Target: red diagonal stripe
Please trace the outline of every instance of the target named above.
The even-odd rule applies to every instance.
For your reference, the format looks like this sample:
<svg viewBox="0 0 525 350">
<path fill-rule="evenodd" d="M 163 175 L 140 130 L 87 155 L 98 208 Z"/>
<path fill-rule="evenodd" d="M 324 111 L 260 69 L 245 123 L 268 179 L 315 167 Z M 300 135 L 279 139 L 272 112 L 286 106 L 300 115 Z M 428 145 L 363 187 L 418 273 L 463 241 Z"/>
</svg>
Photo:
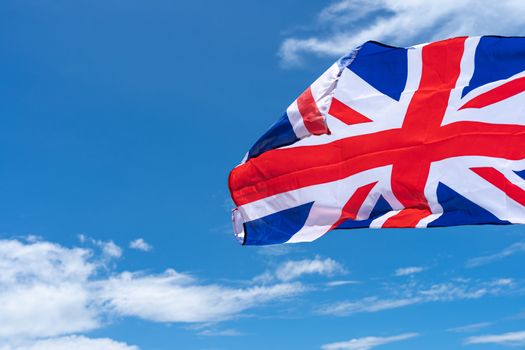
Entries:
<svg viewBox="0 0 525 350">
<path fill-rule="evenodd" d="M 472 99 L 462 106 L 458 110 L 469 108 L 482 108 L 488 106 L 506 99 L 525 91 L 525 77 L 521 77 L 523 78 L 518 78 L 486 92 Z"/>
<path fill-rule="evenodd" d="M 332 100 L 330 108 L 328 113 L 348 125 L 370 122 L 373 121 L 345 104 L 338 100 L 334 97 Z"/>
<path fill-rule="evenodd" d="M 328 130 L 324 116 L 320 112 L 314 99 L 312 93 L 310 86 L 297 99 L 297 103 L 299 111 L 303 119 L 304 124 L 306 128 L 311 134 L 316 135 L 327 134 Z"/>
<path fill-rule="evenodd" d="M 432 214 L 429 208 L 420 208 L 422 209 L 414 208 L 408 208 L 402 210 L 398 213 L 387 220 L 385 222 L 382 226 L 384 228 L 410 228 L 414 227 L 424 218 Z"/>
<path fill-rule="evenodd" d="M 350 198 L 343 208 L 341 215 L 337 222 L 333 224 L 329 231 L 335 228 L 341 224 L 345 221 L 350 219 L 355 220 L 360 209 L 369 194 L 373 188 L 377 183 L 377 181 L 370 184 L 358 188 Z"/>
<path fill-rule="evenodd" d="M 507 177 L 499 171 L 494 168 L 490 167 L 476 167 L 471 169 L 472 171 L 496 187 L 502 191 L 508 196 L 512 199 L 524 206 L 525 206 L 525 191 L 520 187 L 509 181 Z"/>
</svg>

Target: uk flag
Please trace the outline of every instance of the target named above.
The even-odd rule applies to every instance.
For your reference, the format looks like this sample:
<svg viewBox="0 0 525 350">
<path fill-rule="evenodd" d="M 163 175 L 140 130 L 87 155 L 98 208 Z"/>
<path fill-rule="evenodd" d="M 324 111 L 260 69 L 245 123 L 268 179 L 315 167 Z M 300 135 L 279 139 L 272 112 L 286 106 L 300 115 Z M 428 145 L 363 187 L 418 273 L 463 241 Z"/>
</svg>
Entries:
<svg viewBox="0 0 525 350">
<path fill-rule="evenodd" d="M 370 41 L 340 59 L 290 105 L 283 116 L 253 145 L 240 165 L 233 169 L 229 177 L 229 188 L 236 207 L 233 212 L 234 230 L 242 244 L 257 245 L 312 241 L 334 229 L 365 228 L 418 228 L 461 225 L 525 223 L 525 38 L 484 36 L 480 37 L 460 37 L 406 48 L 394 47 Z"/>
</svg>

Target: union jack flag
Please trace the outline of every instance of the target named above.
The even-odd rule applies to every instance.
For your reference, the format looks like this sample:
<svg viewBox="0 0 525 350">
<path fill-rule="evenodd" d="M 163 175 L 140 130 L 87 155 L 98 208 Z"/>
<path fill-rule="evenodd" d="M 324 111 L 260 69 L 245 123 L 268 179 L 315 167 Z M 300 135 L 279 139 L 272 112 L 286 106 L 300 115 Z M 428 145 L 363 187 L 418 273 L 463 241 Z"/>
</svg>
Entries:
<svg viewBox="0 0 525 350">
<path fill-rule="evenodd" d="M 525 223 L 525 38 L 485 36 L 480 37 L 460 37 L 406 48 L 394 47 L 371 41 L 365 43 L 337 61 L 287 108 L 286 112 L 251 148 L 242 163 L 232 170 L 229 177 L 230 192 L 236 207 L 233 211 L 234 231 L 242 244 L 257 245 L 312 241 L 333 229 L 434 227 L 460 225 Z"/>
</svg>

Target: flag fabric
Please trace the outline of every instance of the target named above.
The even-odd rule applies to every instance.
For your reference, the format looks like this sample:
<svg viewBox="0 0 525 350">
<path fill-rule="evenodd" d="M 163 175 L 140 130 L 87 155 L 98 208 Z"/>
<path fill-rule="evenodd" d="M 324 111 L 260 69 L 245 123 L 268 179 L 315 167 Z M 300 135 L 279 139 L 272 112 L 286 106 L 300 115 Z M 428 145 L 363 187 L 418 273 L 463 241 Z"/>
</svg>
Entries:
<svg viewBox="0 0 525 350">
<path fill-rule="evenodd" d="M 461 37 L 404 48 L 369 41 L 342 57 L 298 97 L 275 124 L 251 147 L 241 164 L 233 169 L 229 177 L 229 188 L 236 207 L 232 213 L 235 234 L 244 245 L 260 245 L 312 241 L 334 229 L 369 228 L 416 228 L 486 224 L 517 224 L 525 221 L 525 37 L 484 36 L 480 37 Z"/>
</svg>

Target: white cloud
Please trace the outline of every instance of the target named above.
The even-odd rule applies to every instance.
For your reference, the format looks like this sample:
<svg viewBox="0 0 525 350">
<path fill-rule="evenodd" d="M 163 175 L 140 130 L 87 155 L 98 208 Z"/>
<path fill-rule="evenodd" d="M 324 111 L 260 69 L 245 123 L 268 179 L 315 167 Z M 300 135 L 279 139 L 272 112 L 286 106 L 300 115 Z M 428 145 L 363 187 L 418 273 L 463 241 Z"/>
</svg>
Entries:
<svg viewBox="0 0 525 350">
<path fill-rule="evenodd" d="M 525 23 L 521 20 L 525 15 L 525 2 L 518 0 L 501 0 L 496 2 L 469 0 L 462 1 L 450 0 L 433 1 L 417 0 L 341 0 L 331 4 L 320 12 L 317 17 L 316 34 L 308 37 L 288 37 L 281 46 L 280 53 L 284 63 L 298 63 L 304 54 L 313 54 L 321 56 L 339 56 L 348 52 L 353 48 L 369 40 L 376 40 L 395 45 L 406 46 L 455 36 L 492 34 L 507 35 L 521 35 L 525 27 Z"/>
<path fill-rule="evenodd" d="M 425 270 L 424 269 L 423 267 L 412 266 L 412 267 L 399 268 L 394 272 L 395 276 L 405 276 L 419 273 Z"/>
<path fill-rule="evenodd" d="M 290 281 L 298 278 L 304 275 L 316 274 L 324 276 L 331 276 L 338 273 L 344 273 L 345 271 L 342 265 L 330 258 L 322 259 L 317 256 L 314 260 L 308 259 L 293 261 L 289 261 L 284 263 L 277 268 L 275 275 L 280 281 Z"/>
<path fill-rule="evenodd" d="M 274 282 L 277 280 L 283 282 L 289 282 L 300 278 L 307 275 L 318 275 L 328 277 L 338 274 L 343 274 L 347 272 L 342 265 L 336 261 L 330 258 L 323 259 L 317 256 L 313 259 L 291 260 L 282 263 L 276 267 L 274 271 L 267 271 L 253 278 L 252 282 L 256 284 L 266 284 Z M 332 285 L 333 286 L 352 283 L 357 283 L 353 281 L 346 281 L 338 284 L 337 282 Z"/>
<path fill-rule="evenodd" d="M 467 261 L 467 267 L 474 268 L 472 267 L 477 267 L 498 261 L 516 254 L 525 253 L 525 242 L 518 242 L 508 247 L 497 253 L 489 255 L 473 258 Z"/>
<path fill-rule="evenodd" d="M 445 302 L 459 300 L 477 299 L 487 296 L 496 296 L 513 291 L 514 283 L 509 279 L 500 279 L 488 282 L 475 282 L 460 279 L 445 283 L 436 284 L 426 287 L 412 283 L 405 285 L 398 286 L 393 289 L 400 291 L 391 296 L 383 297 L 375 296 L 354 300 L 338 302 L 324 306 L 318 309 L 318 313 L 327 315 L 342 316 L 352 315 L 358 313 L 370 313 L 412 305 L 433 302 Z"/>
<path fill-rule="evenodd" d="M 415 304 L 422 302 L 420 297 L 414 298 L 382 299 L 377 297 L 368 297 L 354 301 L 345 301 L 327 305 L 318 309 L 318 313 L 323 315 L 346 316 L 364 312 L 368 313 L 397 308 Z"/>
<path fill-rule="evenodd" d="M 147 252 L 152 250 L 152 246 L 146 242 L 143 238 L 139 238 L 134 240 L 129 243 L 129 247 L 133 249 L 140 250 Z"/>
<path fill-rule="evenodd" d="M 94 239 L 83 234 L 78 234 L 78 238 L 81 243 L 85 243 L 87 242 L 92 244 L 98 247 L 102 250 L 103 257 L 107 259 L 120 258 L 122 255 L 122 249 L 112 241 L 108 241 L 98 240 Z"/>
<path fill-rule="evenodd" d="M 79 350 L 136 350 L 140 349 L 136 346 L 129 345 L 125 343 L 106 338 L 97 338 L 93 339 L 82 336 L 66 336 L 68 337 L 63 337 L 44 339 L 34 341 L 26 342 L 22 344 L 12 345 L 6 345 L 0 346 L 0 350 L 68 350 L 72 349 Z"/>
<path fill-rule="evenodd" d="M 202 285 L 189 276 L 169 270 L 159 275 L 143 275 L 135 273 L 125 272 L 100 283 L 100 297 L 106 307 L 118 314 L 126 316 L 135 316 L 145 319 L 160 322 L 182 322 L 187 323 L 210 322 L 216 322 L 228 319 L 238 315 L 245 310 L 259 306 L 266 302 L 292 296 L 305 291 L 304 287 L 298 283 L 286 283 L 267 286 L 257 286 L 244 289 L 240 289 L 216 285 Z"/>
<path fill-rule="evenodd" d="M 409 339 L 419 335 L 416 333 L 406 333 L 398 335 L 387 337 L 379 337 L 371 336 L 369 337 L 355 338 L 348 341 L 332 343 L 323 345 L 322 348 L 324 350 L 369 350 L 378 346 L 385 345 L 390 343 L 397 342 Z"/>
<path fill-rule="evenodd" d="M 459 333 L 463 333 L 474 332 L 492 325 L 492 323 L 488 322 L 482 322 L 480 323 L 470 324 L 468 325 L 451 328 L 447 329 L 447 331 L 452 332 Z"/>
<path fill-rule="evenodd" d="M 275 281 L 275 277 L 273 273 L 269 271 L 267 271 L 263 273 L 256 276 L 252 279 L 252 282 L 255 284 L 265 284 L 272 283 Z"/>
<path fill-rule="evenodd" d="M 469 345 L 476 344 L 495 344 L 505 346 L 525 346 L 525 331 L 521 331 L 519 332 L 511 332 L 502 334 L 494 335 L 486 335 L 474 336 L 470 337 L 465 340 L 465 344 Z"/>
<path fill-rule="evenodd" d="M 277 302 L 304 292 L 308 289 L 300 283 L 274 283 L 243 288 L 231 285 L 203 283 L 194 277 L 170 269 L 160 274 L 149 274 L 137 272 L 116 273 L 107 269 L 104 263 L 109 253 L 97 257 L 90 249 L 64 247 L 53 243 L 38 241 L 0 240 L 0 337 L 0 344 L 13 344 L 25 340 L 24 347 L 31 342 L 36 350 L 60 340 L 77 341 L 81 344 L 90 344 L 91 339 L 79 337 L 62 337 L 66 335 L 83 333 L 104 326 L 102 321 L 116 315 L 138 317 L 146 320 L 158 322 L 204 323 L 217 322 L 237 317 L 247 310 L 260 307 L 269 302 Z M 103 340 L 97 340 L 96 344 L 104 344 Z"/>
<path fill-rule="evenodd" d="M 330 281 L 326 283 L 326 286 L 331 287 L 337 287 L 347 285 L 351 285 L 360 284 L 360 282 L 359 281 L 349 280 L 338 280 L 334 281 Z"/>
<path fill-rule="evenodd" d="M 55 244 L 44 242 L 25 243 L 15 240 L 0 240 L 0 299 L 2 307 L 0 314 L 0 338 L 37 337 L 52 336 L 69 333 L 91 330 L 99 326 L 98 316 L 96 311 L 92 308 L 90 303 L 91 299 L 89 290 L 85 288 L 88 278 L 95 270 L 95 265 L 89 262 L 90 252 L 84 249 L 68 249 Z"/>
<path fill-rule="evenodd" d="M 202 331 L 201 330 L 198 334 L 203 336 L 220 337 L 231 337 L 242 336 L 246 334 L 234 329 L 214 330 L 207 329 Z"/>
<path fill-rule="evenodd" d="M 112 241 L 105 242 L 101 241 L 97 241 L 100 245 L 103 251 L 103 254 L 108 257 L 113 258 L 118 258 L 122 256 L 122 249 Z"/>
</svg>

